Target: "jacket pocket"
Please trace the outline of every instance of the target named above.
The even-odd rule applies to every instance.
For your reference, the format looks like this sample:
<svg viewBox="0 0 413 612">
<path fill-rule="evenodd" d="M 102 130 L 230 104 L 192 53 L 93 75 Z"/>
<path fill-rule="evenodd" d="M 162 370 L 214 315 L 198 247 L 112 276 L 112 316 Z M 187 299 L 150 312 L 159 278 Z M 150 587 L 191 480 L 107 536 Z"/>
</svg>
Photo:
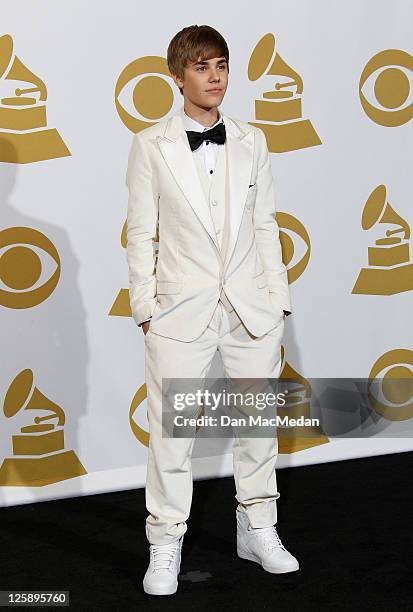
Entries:
<svg viewBox="0 0 413 612">
<path fill-rule="evenodd" d="M 175 281 L 157 280 L 156 288 L 157 294 L 176 294 L 181 292 L 183 288 L 183 281 Z"/>
<path fill-rule="evenodd" d="M 257 186 L 256 182 L 255 184 L 249 186 L 247 196 L 246 203 L 246 207 L 249 211 L 250 210 L 252 209 L 255 203 L 255 197 Z"/>
</svg>

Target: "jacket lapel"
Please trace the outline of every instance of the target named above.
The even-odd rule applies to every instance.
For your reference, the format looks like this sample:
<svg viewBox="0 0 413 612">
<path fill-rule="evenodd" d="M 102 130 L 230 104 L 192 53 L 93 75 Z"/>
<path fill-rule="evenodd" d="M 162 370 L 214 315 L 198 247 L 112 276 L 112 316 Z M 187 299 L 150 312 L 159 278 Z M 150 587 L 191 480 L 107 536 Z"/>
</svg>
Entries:
<svg viewBox="0 0 413 612">
<path fill-rule="evenodd" d="M 219 252 L 219 247 L 205 195 L 198 174 L 193 154 L 190 148 L 182 120 L 183 107 L 166 122 L 165 130 L 163 136 L 157 136 L 157 140 L 160 151 L 185 197 L 208 233 Z M 253 128 L 246 129 L 220 111 L 224 119 L 226 129 L 227 167 L 229 184 L 228 189 L 229 196 L 230 226 L 225 265 L 227 267 L 234 249 L 240 226 L 246 199 L 248 194 L 249 180 L 251 175 L 253 159 L 254 139 Z"/>
<path fill-rule="evenodd" d="M 227 150 L 227 166 L 229 186 L 229 193 L 230 227 L 226 257 L 225 268 L 227 268 L 234 250 L 244 210 L 245 203 L 247 198 L 250 179 L 252 171 L 254 147 L 254 135 L 253 128 L 246 129 L 225 115 L 224 119 L 227 131 L 227 138 L 226 142 Z"/>
</svg>

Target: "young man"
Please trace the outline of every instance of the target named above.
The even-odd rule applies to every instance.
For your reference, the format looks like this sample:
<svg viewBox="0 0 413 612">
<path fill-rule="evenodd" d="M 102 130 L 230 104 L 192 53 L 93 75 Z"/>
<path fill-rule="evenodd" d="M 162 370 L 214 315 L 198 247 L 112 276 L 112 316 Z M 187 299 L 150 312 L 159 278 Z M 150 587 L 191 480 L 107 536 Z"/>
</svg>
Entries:
<svg viewBox="0 0 413 612">
<path fill-rule="evenodd" d="M 206 25 L 193 25 L 178 32 L 170 42 L 167 54 L 169 70 L 184 99 L 183 107 L 172 117 L 135 134 L 128 161 L 127 180 L 129 195 L 127 222 L 127 252 L 130 300 L 134 320 L 144 331 L 148 417 L 150 432 L 146 486 L 146 534 L 150 544 L 150 563 L 143 581 L 145 593 L 159 595 L 176 593 L 183 539 L 187 526 L 192 497 L 191 458 L 194 438 L 162 438 L 162 378 L 205 378 L 217 348 L 221 354 L 225 374 L 231 378 L 278 378 L 281 364 L 280 350 L 285 317 L 291 310 L 287 273 L 282 258 L 278 226 L 275 219 L 275 197 L 268 150 L 264 133 L 256 127 L 223 114 L 219 109 L 228 85 L 229 54 L 226 42 L 216 30 Z M 265 438 L 235 438 L 233 447 L 236 494 L 237 552 L 239 556 L 260 563 L 268 572 L 281 573 L 298 570 L 298 562 L 283 546 L 276 531 L 278 496 L 275 468 L 278 446 L 276 436 Z M 159 223 L 159 250 L 156 264 L 152 249 Z"/>
</svg>

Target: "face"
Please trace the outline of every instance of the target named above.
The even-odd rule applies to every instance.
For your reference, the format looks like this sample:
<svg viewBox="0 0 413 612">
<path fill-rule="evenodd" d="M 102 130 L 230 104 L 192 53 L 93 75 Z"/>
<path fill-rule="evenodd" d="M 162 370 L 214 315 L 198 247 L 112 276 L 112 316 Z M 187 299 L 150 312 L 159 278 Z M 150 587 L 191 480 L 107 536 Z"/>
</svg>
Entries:
<svg viewBox="0 0 413 612">
<path fill-rule="evenodd" d="M 173 75 L 174 80 L 178 87 L 183 87 L 183 91 L 185 98 L 189 99 L 194 105 L 207 109 L 219 106 L 224 98 L 228 83 L 228 66 L 225 57 L 218 57 L 200 62 L 191 63 L 185 70 L 183 79 Z"/>
</svg>

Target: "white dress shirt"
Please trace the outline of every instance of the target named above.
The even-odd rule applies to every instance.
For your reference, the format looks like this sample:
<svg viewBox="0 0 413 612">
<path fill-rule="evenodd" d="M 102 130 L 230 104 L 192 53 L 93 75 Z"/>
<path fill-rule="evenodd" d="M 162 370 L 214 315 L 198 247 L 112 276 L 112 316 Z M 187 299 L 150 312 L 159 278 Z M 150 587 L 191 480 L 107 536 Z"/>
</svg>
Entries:
<svg viewBox="0 0 413 612">
<path fill-rule="evenodd" d="M 219 150 L 219 144 L 211 141 L 204 140 L 198 148 L 192 152 L 194 156 L 197 155 L 204 165 L 206 173 L 211 181 L 214 172 Z M 185 131 L 193 131 L 202 132 L 211 129 L 223 121 L 222 115 L 221 115 L 218 110 L 219 118 L 215 124 L 209 127 L 204 126 L 187 115 L 183 109 L 183 122 Z"/>
</svg>

